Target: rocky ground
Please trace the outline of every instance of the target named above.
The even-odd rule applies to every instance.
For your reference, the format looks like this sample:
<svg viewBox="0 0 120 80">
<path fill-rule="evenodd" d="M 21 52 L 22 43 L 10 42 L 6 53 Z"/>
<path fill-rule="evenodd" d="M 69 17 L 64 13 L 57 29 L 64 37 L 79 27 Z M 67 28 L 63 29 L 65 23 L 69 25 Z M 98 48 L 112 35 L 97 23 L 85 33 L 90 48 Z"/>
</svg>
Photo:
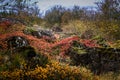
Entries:
<svg viewBox="0 0 120 80">
<path fill-rule="evenodd" d="M 96 40 L 89 40 L 81 39 L 77 36 L 73 36 L 59 40 L 51 33 L 46 31 L 35 31 L 30 34 L 27 34 L 21 31 L 16 32 L 3 34 L 0 37 L 0 50 L 10 50 L 11 52 L 23 50 L 25 49 L 21 47 L 25 47 L 30 46 L 38 50 L 38 51 L 50 56 L 53 57 L 59 61 L 64 60 L 62 61 L 67 63 L 67 62 L 66 59 L 69 57 L 71 61 L 69 62 L 68 63 L 71 65 L 82 66 L 88 66 L 88 68 L 92 70 L 95 74 L 99 74 L 105 72 L 111 71 L 115 71 L 115 72 L 119 70 L 120 68 L 120 49 L 110 47 L 110 45 L 106 45 L 109 47 L 105 47 L 99 44 L 98 44 Z M 33 54 L 28 54 L 30 58 L 36 56 Z"/>
<path fill-rule="evenodd" d="M 0 71 L 13 71 L 14 69 L 15 68 L 20 69 L 24 69 L 25 64 L 27 68 L 31 70 L 31 69 L 35 69 L 37 66 L 46 67 L 47 64 L 51 62 L 49 61 L 56 61 L 63 64 L 71 66 L 82 67 L 84 67 L 91 71 L 94 75 L 98 75 L 110 72 L 117 73 L 119 73 L 120 71 L 120 48 L 118 47 L 113 47 L 113 43 L 107 41 L 101 38 L 102 39 L 82 39 L 80 36 L 73 33 L 66 33 L 62 32 L 62 29 L 56 28 L 51 29 L 53 30 L 39 29 L 24 29 L 25 25 L 24 28 L 22 25 L 22 28 L 16 31 L 12 28 L 8 29 L 13 31 L 11 32 L 1 33 L 0 36 Z M 1 24 L 2 25 L 2 29 L 6 29 L 7 26 L 7 29 L 10 25 L 8 27 L 8 23 L 3 24 L 5 23 Z M 1 76 L 0 79 L 2 79 Z"/>
</svg>

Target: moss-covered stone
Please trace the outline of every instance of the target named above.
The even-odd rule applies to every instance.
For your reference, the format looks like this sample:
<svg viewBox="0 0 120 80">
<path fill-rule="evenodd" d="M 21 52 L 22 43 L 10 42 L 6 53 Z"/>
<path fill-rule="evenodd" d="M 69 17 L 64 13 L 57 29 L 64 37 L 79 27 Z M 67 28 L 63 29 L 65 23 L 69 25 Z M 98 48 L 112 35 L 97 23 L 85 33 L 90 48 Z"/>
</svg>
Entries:
<svg viewBox="0 0 120 80">
<path fill-rule="evenodd" d="M 81 46 L 81 43 L 78 43 L 76 46 L 76 44 L 72 46 L 69 50 L 67 55 L 69 55 L 72 61 L 71 64 L 73 65 L 77 65 L 86 66 L 90 69 L 96 74 L 100 74 L 100 73 L 112 71 L 117 72 L 115 71 L 120 71 L 120 49 L 112 48 L 108 47 L 104 47 L 102 48 L 98 47 L 90 48 L 84 45 Z M 84 54 L 80 54 L 83 52 L 84 50 Z M 75 46 L 75 50 L 74 48 Z"/>
</svg>

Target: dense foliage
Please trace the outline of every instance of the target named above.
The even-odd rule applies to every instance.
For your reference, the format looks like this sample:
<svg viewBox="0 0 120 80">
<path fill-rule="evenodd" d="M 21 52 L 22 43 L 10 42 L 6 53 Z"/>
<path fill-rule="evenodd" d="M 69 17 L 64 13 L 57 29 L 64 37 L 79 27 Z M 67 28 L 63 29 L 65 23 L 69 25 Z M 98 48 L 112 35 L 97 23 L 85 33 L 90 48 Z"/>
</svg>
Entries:
<svg viewBox="0 0 120 80">
<path fill-rule="evenodd" d="M 0 0 L 0 79 L 9 79 L 13 80 L 20 79 L 28 79 L 32 80 L 32 79 L 55 80 L 94 80 L 104 80 L 107 78 L 108 80 L 119 80 L 120 78 L 120 35 L 119 37 L 120 31 L 120 0 L 101 0 L 96 2 L 97 8 L 91 7 L 86 7 L 74 6 L 71 8 L 67 8 L 57 5 L 53 7 L 45 12 L 44 16 L 41 16 L 40 10 L 37 3 L 38 0 L 34 1 L 28 0 Z M 105 76 L 109 74 L 109 79 Z"/>
</svg>

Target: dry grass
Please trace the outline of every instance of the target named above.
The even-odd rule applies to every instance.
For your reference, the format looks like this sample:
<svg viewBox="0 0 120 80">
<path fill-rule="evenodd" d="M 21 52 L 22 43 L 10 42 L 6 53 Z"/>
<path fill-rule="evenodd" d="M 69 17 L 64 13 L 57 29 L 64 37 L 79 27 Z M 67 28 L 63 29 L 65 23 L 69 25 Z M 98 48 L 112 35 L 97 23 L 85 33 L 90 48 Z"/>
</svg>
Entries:
<svg viewBox="0 0 120 80">
<path fill-rule="evenodd" d="M 120 80 L 120 73 L 116 73 L 110 72 L 109 73 L 103 74 L 99 76 L 100 80 Z"/>
</svg>

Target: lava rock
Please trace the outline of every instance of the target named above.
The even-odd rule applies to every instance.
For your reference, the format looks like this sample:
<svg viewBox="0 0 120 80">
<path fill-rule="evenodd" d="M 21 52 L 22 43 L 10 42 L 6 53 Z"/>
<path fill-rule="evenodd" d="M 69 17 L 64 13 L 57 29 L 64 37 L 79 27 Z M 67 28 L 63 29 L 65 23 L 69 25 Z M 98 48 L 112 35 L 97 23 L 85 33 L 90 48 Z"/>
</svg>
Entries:
<svg viewBox="0 0 120 80">
<path fill-rule="evenodd" d="M 28 46 L 29 45 L 28 41 L 24 38 L 20 36 L 15 36 L 11 37 L 8 39 L 7 40 L 8 47 L 9 49 L 12 48 L 17 48 L 25 46 Z"/>
<path fill-rule="evenodd" d="M 38 38 L 41 38 L 42 36 L 41 31 L 34 31 L 33 30 L 32 35 Z"/>
<path fill-rule="evenodd" d="M 87 46 L 85 47 L 79 43 L 77 45 L 76 42 L 74 42 L 74 43 L 70 49 L 69 49 L 67 54 L 66 55 L 70 56 L 70 57 L 72 61 L 72 63 L 71 61 L 72 65 L 77 65 L 86 66 L 90 69 L 91 69 L 92 72 L 96 74 L 100 74 L 105 73 L 111 71 L 115 72 L 120 71 L 120 49 L 116 49 L 107 47 L 107 48 L 105 47 L 101 48 L 97 47 L 91 48 L 87 47 Z M 79 52 L 79 49 L 84 49 L 86 53 L 82 54 Z M 74 47 L 77 47 L 78 50 L 74 49 Z"/>
<path fill-rule="evenodd" d="M 52 37 L 53 35 L 54 34 L 50 31 L 44 30 L 40 30 L 38 31 L 34 31 L 33 30 L 32 35 L 37 37 L 38 38 L 42 38 L 40 37 L 45 36 Z"/>
</svg>

